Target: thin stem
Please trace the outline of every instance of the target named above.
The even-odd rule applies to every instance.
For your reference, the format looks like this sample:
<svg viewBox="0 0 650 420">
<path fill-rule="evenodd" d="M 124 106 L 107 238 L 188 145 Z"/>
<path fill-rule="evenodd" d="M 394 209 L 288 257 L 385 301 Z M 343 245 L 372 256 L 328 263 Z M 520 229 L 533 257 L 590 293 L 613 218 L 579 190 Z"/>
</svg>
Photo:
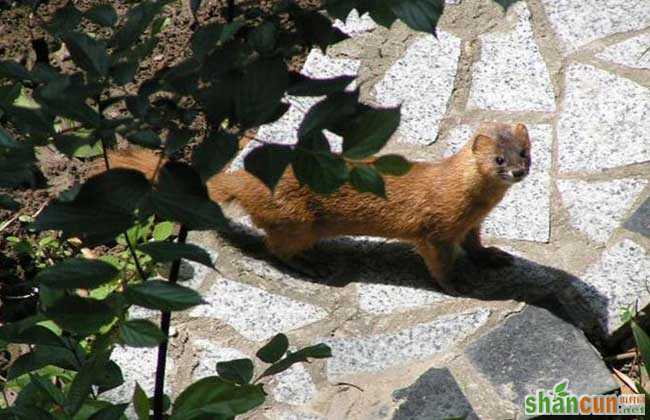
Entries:
<svg viewBox="0 0 650 420">
<path fill-rule="evenodd" d="M 160 327 L 165 338 L 159 346 L 158 351 L 157 363 L 155 380 L 154 401 L 153 407 L 154 411 L 153 420 L 163 420 L 163 404 L 164 388 L 165 372 L 168 344 L 168 339 L 171 315 L 169 311 L 162 311 Z M 172 264 L 169 277 L 169 282 L 174 285 L 177 282 L 180 269 L 180 259 L 176 259 Z M 188 230 L 184 225 L 181 225 L 178 237 L 178 243 L 185 243 L 187 238 Z"/>
<path fill-rule="evenodd" d="M 128 235 L 125 231 L 124 235 L 127 245 L 135 264 L 138 273 L 142 281 L 146 281 L 146 275 L 140 263 L 132 243 L 131 242 L 128 237 Z"/>
</svg>

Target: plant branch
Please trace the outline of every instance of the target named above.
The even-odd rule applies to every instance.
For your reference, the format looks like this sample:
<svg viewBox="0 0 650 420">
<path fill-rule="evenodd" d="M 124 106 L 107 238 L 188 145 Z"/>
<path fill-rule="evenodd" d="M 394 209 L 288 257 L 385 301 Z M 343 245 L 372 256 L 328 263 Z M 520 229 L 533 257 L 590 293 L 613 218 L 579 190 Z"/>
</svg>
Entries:
<svg viewBox="0 0 650 420">
<path fill-rule="evenodd" d="M 162 310 L 160 327 L 165 338 L 158 348 L 158 353 L 155 380 L 154 401 L 153 408 L 154 412 L 153 417 L 154 420 L 163 420 L 163 404 L 165 371 L 168 345 L 169 341 L 168 339 L 170 324 L 171 312 Z M 172 264 L 168 281 L 172 284 L 176 283 L 178 279 L 181 259 L 177 259 Z M 185 243 L 187 238 L 188 231 L 185 225 L 181 225 L 178 237 L 178 243 Z"/>
<path fill-rule="evenodd" d="M 134 248 L 133 245 L 129 239 L 128 235 L 125 231 L 124 235 L 127 246 L 133 259 L 138 273 L 142 281 L 146 281 L 146 275 L 140 263 Z"/>
</svg>

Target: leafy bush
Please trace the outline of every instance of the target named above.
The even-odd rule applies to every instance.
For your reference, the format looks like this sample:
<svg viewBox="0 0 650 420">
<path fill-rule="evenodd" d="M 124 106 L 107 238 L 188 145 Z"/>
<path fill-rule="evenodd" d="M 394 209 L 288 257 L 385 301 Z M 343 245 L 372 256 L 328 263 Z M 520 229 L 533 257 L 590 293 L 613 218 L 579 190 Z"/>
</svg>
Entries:
<svg viewBox="0 0 650 420">
<path fill-rule="evenodd" d="M 360 191 L 384 196 L 383 174 L 404 174 L 409 163 L 394 154 L 368 163 L 367 158 L 380 151 L 400 123 L 400 108 L 378 109 L 359 103 L 359 92 L 346 90 L 353 77 L 315 80 L 288 69 L 287 61 L 312 47 L 325 48 L 347 37 L 332 25 L 330 17 L 345 18 L 354 7 L 386 27 L 399 18 L 415 30 L 433 33 L 444 6 L 443 0 L 334 0 L 317 9 L 305 9 L 289 1 L 280 1 L 270 11 L 254 7 L 239 10 L 231 0 L 221 19 L 199 25 L 189 40 L 190 55 L 148 77 L 141 75 L 141 63 L 153 53 L 167 20 L 161 14 L 171 0 L 147 0 L 131 5 L 123 17 L 109 4 L 100 4 L 82 12 L 70 1 L 43 24 L 51 36 L 49 46 L 66 48 L 75 66 L 71 71 L 53 67 L 46 53 L 29 69 L 14 61 L 0 61 L 0 188 L 10 189 L 37 186 L 39 177 L 36 149 L 53 146 L 63 154 L 83 159 L 103 156 L 106 171 L 67 191 L 48 204 L 30 225 L 32 233 L 24 238 L 8 238 L 13 252 L 29 255 L 35 262 L 35 272 L 24 284 L 39 294 L 30 314 L 0 327 L 0 344 L 29 344 L 30 350 L 12 362 L 4 388 L 19 389 L 17 400 L 2 411 L 3 418 L 121 419 L 128 404 L 103 401 L 101 394 L 124 383 L 120 367 L 109 358 L 115 345 L 138 347 L 159 346 L 156 389 L 152 400 L 137 385 L 132 403 L 139 418 L 162 419 L 165 412 L 172 419 L 231 418 L 263 404 L 265 394 L 260 380 L 308 359 L 330 357 L 330 349 L 321 344 L 290 353 L 286 337 L 280 334 L 256 354 L 261 361 L 270 364 L 252 383 L 253 362 L 245 358 L 216 365 L 217 375 L 199 380 L 183 391 L 172 404 L 162 392 L 170 312 L 184 310 L 204 302 L 198 292 L 177 283 L 181 257 L 212 267 L 208 254 L 199 247 L 185 243 L 188 230 L 225 229 L 227 225 L 218 205 L 209 199 L 204 181 L 222 169 L 237 154 L 238 140 L 248 131 L 281 118 L 289 106 L 283 100 L 286 95 L 321 97 L 299 125 L 299 142 L 293 146 L 265 143 L 245 157 L 245 168 L 272 189 L 290 164 L 299 181 L 319 193 L 331 193 L 347 182 Z M 110 168 L 106 153 L 120 138 L 169 158 L 152 180 L 136 170 Z M 163 311 L 160 327 L 149 321 L 128 317 L 131 305 Z M 332 153 L 322 131 L 328 130 L 343 137 L 343 153 Z M 105 244 L 113 250 L 99 258 L 80 254 L 85 248 Z M 7 194 L 1 194 L 0 207 L 17 212 L 19 204 Z M 189 146 L 194 148 L 189 163 L 176 159 Z M 202 1 L 189 1 L 194 14 Z M 156 272 L 168 274 L 166 282 L 155 277 Z M 167 273 L 159 264 L 173 262 Z"/>
</svg>

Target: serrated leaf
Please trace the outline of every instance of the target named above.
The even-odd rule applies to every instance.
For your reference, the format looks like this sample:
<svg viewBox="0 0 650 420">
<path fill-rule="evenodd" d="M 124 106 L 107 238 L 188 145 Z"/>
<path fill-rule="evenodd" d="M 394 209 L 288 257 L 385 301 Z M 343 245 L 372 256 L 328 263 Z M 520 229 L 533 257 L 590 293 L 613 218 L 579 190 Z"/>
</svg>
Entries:
<svg viewBox="0 0 650 420">
<path fill-rule="evenodd" d="M 325 53 L 329 46 L 349 38 L 350 37 L 332 25 L 330 19 L 317 11 L 299 11 L 295 18 L 296 25 L 305 40 L 308 44 L 317 46 Z"/>
<path fill-rule="evenodd" d="M 132 398 L 135 411 L 137 416 L 139 420 L 149 420 L 150 404 L 146 394 L 142 389 L 138 383 L 136 382 L 134 390 L 133 398 Z"/>
<path fill-rule="evenodd" d="M 200 175 L 202 180 L 206 181 L 224 168 L 226 164 L 232 160 L 239 150 L 239 143 L 236 137 L 229 133 L 221 131 L 213 132 L 205 139 L 192 151 L 192 167 L 197 170 Z"/>
<path fill-rule="evenodd" d="M 94 376 L 93 385 L 97 386 L 99 394 L 115 388 L 123 384 L 124 380 L 120 366 L 113 361 L 109 360 L 101 370 Z"/>
<path fill-rule="evenodd" d="M 59 367 L 65 369 L 75 370 L 79 368 L 79 363 L 72 352 L 66 348 L 50 346 L 38 346 L 32 351 L 22 355 L 15 360 L 10 367 L 7 374 L 7 380 L 12 380 L 22 375 L 42 368 L 49 365 Z"/>
<path fill-rule="evenodd" d="M 91 416 L 88 420 L 121 420 L 125 411 L 129 404 L 127 402 L 122 404 L 110 405 L 103 408 L 98 411 Z"/>
<path fill-rule="evenodd" d="M 112 5 L 108 4 L 100 4 L 93 7 L 87 11 L 84 15 L 85 17 L 93 22 L 102 26 L 112 27 L 117 23 L 118 17 L 116 12 Z"/>
<path fill-rule="evenodd" d="M 350 173 L 349 180 L 351 185 L 359 192 L 369 192 L 383 198 L 386 198 L 385 184 L 380 174 L 371 166 L 363 164 L 359 164 L 354 167 Z"/>
<path fill-rule="evenodd" d="M 256 356 L 261 360 L 267 363 L 274 363 L 278 361 L 287 352 L 289 344 L 288 338 L 283 334 L 280 333 L 275 336 L 265 345 L 257 351 Z"/>
<path fill-rule="evenodd" d="M 175 127 L 170 129 L 169 133 L 166 139 L 164 148 L 166 156 L 170 156 L 180 150 L 190 142 L 194 139 L 195 132 L 192 130 L 184 128 L 179 128 Z"/>
<path fill-rule="evenodd" d="M 357 78 L 354 76 L 342 76 L 326 79 L 316 79 L 300 74 L 295 75 L 296 81 L 288 88 L 287 93 L 294 96 L 321 96 L 343 91 L 349 84 Z"/>
<path fill-rule="evenodd" d="M 227 229 L 227 222 L 218 204 L 210 200 L 207 189 L 197 172 L 185 163 L 168 162 L 160 169 L 158 180 L 155 191 L 151 195 L 151 206 L 163 219 L 172 220 L 185 224 L 190 230 Z"/>
<path fill-rule="evenodd" d="M 28 70 L 21 64 L 17 62 L 9 60 L 2 60 L 0 63 L 0 78 L 6 77 L 15 80 L 31 80 L 31 76 Z"/>
<path fill-rule="evenodd" d="M 58 9 L 51 20 L 47 25 L 47 30 L 55 34 L 61 35 L 62 34 L 74 30 L 79 24 L 83 15 L 79 10 L 74 7 L 73 2 L 67 2 L 65 6 Z"/>
<path fill-rule="evenodd" d="M 121 323 L 119 329 L 120 339 L 125 345 L 133 347 L 155 347 L 163 341 L 165 340 L 165 336 L 158 326 L 150 321 L 142 319 L 135 319 Z"/>
<path fill-rule="evenodd" d="M 262 54 L 268 54 L 274 51 L 277 37 L 277 28 L 272 22 L 264 22 L 253 29 L 248 36 L 248 42 L 252 48 Z"/>
<path fill-rule="evenodd" d="M 102 76 L 107 76 L 110 63 L 105 44 L 101 41 L 96 40 L 82 33 L 76 33 L 67 33 L 63 38 L 72 58 L 77 65 L 88 72 Z"/>
<path fill-rule="evenodd" d="M 93 289 L 115 278 L 119 273 L 117 269 L 113 266 L 100 260 L 94 260 L 78 258 L 72 258 L 59 262 L 55 265 L 42 270 L 36 275 L 35 280 L 38 284 L 43 284 L 49 287 L 57 289 L 75 289 L 79 288 L 88 289 Z"/>
<path fill-rule="evenodd" d="M 204 302 L 200 295 L 195 291 L 187 287 L 160 280 L 150 280 L 134 285 L 130 285 L 124 292 L 125 296 L 129 302 L 146 308 L 167 311 L 178 311 L 190 308 Z"/>
<path fill-rule="evenodd" d="M 45 315 L 51 319 L 64 329 L 78 334 L 84 336 L 99 332 L 100 328 L 112 322 L 115 317 L 113 310 L 106 302 L 74 295 L 68 295 L 58 300 L 45 310 Z"/>
<path fill-rule="evenodd" d="M 343 121 L 347 121 L 358 112 L 358 91 L 352 92 L 336 92 L 328 96 L 310 108 L 300 124 L 298 131 L 298 137 L 302 138 L 314 135 L 325 129 L 329 129 L 338 125 Z"/>
<path fill-rule="evenodd" d="M 287 167 L 294 157 L 294 151 L 288 146 L 273 144 L 266 144 L 252 150 L 244 159 L 245 170 L 252 174 L 262 181 L 270 190 L 273 190 L 283 175 Z"/>
<path fill-rule="evenodd" d="M 436 35 L 436 27 L 444 9 L 445 0 L 391 0 L 389 4 L 392 12 L 402 21 L 414 30 Z"/>
<path fill-rule="evenodd" d="M 18 202 L 14 200 L 10 197 L 6 195 L 0 194 L 0 209 L 10 210 L 11 211 L 15 211 L 19 210 L 20 206 Z"/>
<path fill-rule="evenodd" d="M 144 175 L 139 171 L 118 168 L 107 171 L 92 177 L 83 184 L 72 202 L 55 201 L 49 204 L 37 218 L 33 225 L 35 230 L 62 230 L 65 237 L 76 236 L 88 243 L 100 243 L 113 239 L 132 225 L 135 219 L 133 214 L 150 192 L 151 185 Z"/>
<path fill-rule="evenodd" d="M 138 40 L 140 36 L 152 22 L 155 17 L 169 1 L 143 1 L 128 11 L 125 24 L 116 32 L 111 40 L 111 46 L 117 47 L 117 50 L 122 50 L 131 46 Z"/>
<path fill-rule="evenodd" d="M 393 154 L 389 154 L 380 157 L 373 162 L 373 166 L 381 173 L 387 175 L 401 176 L 409 172 L 412 167 L 412 163 L 407 160 L 402 156 Z"/>
<path fill-rule="evenodd" d="M 211 268 L 214 268 L 210 255 L 203 249 L 197 245 L 185 243 L 176 243 L 163 241 L 157 242 L 150 242 L 138 246 L 137 249 L 151 256 L 156 262 L 169 262 L 178 259 L 185 259 L 197 262 Z"/>
<path fill-rule="evenodd" d="M 64 405 L 65 398 L 61 390 L 56 387 L 50 380 L 39 375 L 30 373 L 30 378 L 32 383 L 36 385 L 41 391 L 48 395 L 52 402 L 59 405 Z"/>
<path fill-rule="evenodd" d="M 223 362 L 218 362 L 216 366 L 218 373 L 220 377 L 242 385 L 249 383 L 253 376 L 254 364 L 249 358 L 244 358 Z"/>
<path fill-rule="evenodd" d="M 400 108 L 378 109 L 369 109 L 359 115 L 351 125 L 344 131 L 343 150 L 343 155 L 351 159 L 362 159 L 370 156 L 378 152 L 387 142 L 400 124 Z"/>
<path fill-rule="evenodd" d="M 66 413 L 71 416 L 77 413 L 85 402 L 90 396 L 94 378 L 102 369 L 106 364 L 108 360 L 108 353 L 102 353 L 94 356 L 87 360 L 75 376 L 69 388 L 64 406 Z"/>
<path fill-rule="evenodd" d="M 91 134 L 85 134 L 79 133 L 77 134 L 58 134 L 54 136 L 54 145 L 60 152 L 70 157 L 87 158 L 95 157 L 103 154 L 101 140 L 96 138 Z"/>
</svg>

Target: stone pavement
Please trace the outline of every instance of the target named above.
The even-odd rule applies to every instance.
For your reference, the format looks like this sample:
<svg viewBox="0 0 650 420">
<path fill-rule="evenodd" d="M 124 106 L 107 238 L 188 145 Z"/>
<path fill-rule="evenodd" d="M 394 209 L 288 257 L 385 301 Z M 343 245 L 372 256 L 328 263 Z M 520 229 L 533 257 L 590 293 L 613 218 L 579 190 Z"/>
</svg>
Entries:
<svg viewBox="0 0 650 420">
<path fill-rule="evenodd" d="M 414 159 L 431 160 L 453 153 L 482 121 L 526 122 L 531 132 L 533 169 L 529 178 L 513 189 L 484 225 L 487 240 L 517 255 L 513 267 L 486 272 L 461 259 L 456 268 L 463 297 L 451 297 L 434 290 L 422 261 L 407 245 L 370 238 L 344 238 L 320 244 L 306 255 L 323 276 L 311 279 L 274 264 L 262 245 L 260 234 L 241 217 L 236 234 L 226 238 L 209 232 L 192 235 L 192 241 L 210 249 L 220 273 L 192 264 L 185 265 L 187 281 L 201 291 L 209 303 L 175 316 L 170 390 L 175 393 L 195 379 L 214 373 L 216 361 L 249 356 L 275 333 L 286 332 L 295 347 L 326 341 L 334 351 L 331 359 L 293 367 L 268 383 L 269 402 L 250 417 L 258 419 L 434 419 L 468 414 L 470 418 L 513 418 L 521 411 L 523 395 L 567 378 L 574 393 L 604 393 L 617 387 L 597 351 L 618 340 L 621 309 L 634 304 L 643 309 L 650 301 L 650 52 L 650 4 L 645 0 L 531 0 L 515 4 L 505 15 L 492 0 L 449 0 L 436 37 L 412 32 L 398 22 L 389 30 L 354 12 L 337 26 L 353 37 L 323 53 L 311 51 L 303 72 L 317 78 L 354 73 L 364 101 L 383 106 L 402 104 L 402 124 L 387 149 Z M 314 100 L 287 97 L 293 108 L 279 121 L 261 129 L 257 136 L 277 142 L 294 142 L 296 125 Z M 153 356 L 140 350 L 118 349 L 119 356 L 143 366 Z M 126 377 L 151 388 L 150 378 L 136 370 L 125 369 Z M 130 396 L 131 384 L 116 392 Z M 329 136 L 335 147 L 341 142 L 333 135 Z"/>
</svg>

